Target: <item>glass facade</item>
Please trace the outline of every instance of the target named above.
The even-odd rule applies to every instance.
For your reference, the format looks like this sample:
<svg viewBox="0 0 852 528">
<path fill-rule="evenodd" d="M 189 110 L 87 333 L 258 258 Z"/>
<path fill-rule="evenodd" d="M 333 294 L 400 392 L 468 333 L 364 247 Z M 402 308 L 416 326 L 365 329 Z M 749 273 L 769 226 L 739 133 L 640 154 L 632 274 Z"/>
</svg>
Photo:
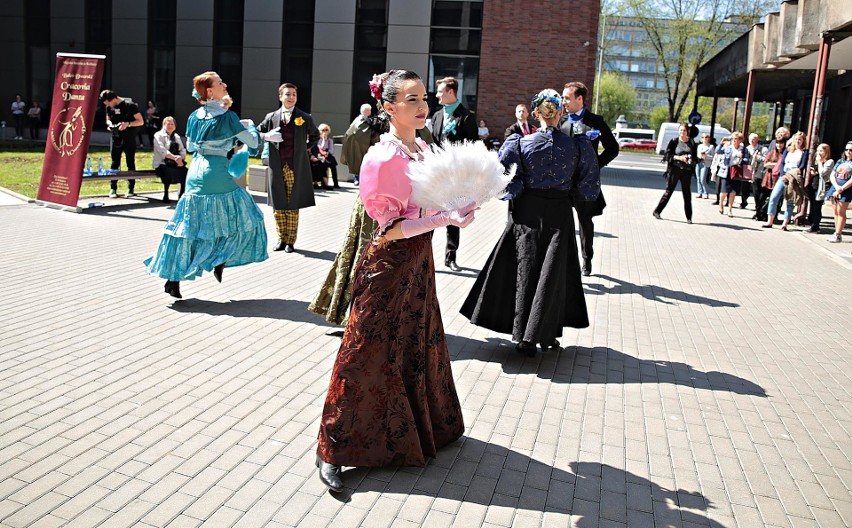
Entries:
<svg viewBox="0 0 852 528">
<path fill-rule="evenodd" d="M 297 1 L 285 1 L 284 6 L 284 22 L 281 53 L 282 57 L 281 70 L 281 83 L 292 83 L 298 87 L 298 98 L 297 105 L 300 109 L 311 112 L 311 86 L 312 82 L 314 26 L 315 0 L 299 0 Z"/>
<path fill-rule="evenodd" d="M 26 24 L 25 31 L 28 77 L 30 81 L 26 91 L 21 94 L 26 102 L 38 101 L 43 109 L 50 110 L 47 105 L 52 97 L 52 79 L 55 68 L 55 60 L 50 51 L 50 0 L 32 0 L 25 3 Z"/>
<path fill-rule="evenodd" d="M 175 80 L 176 11 L 177 4 L 172 0 L 149 0 L 148 7 L 148 87 L 147 92 L 149 100 L 154 102 L 158 109 L 161 117 L 174 114 Z M 147 107 L 147 100 L 144 104 L 140 104 L 140 109 L 144 112 Z"/>
<path fill-rule="evenodd" d="M 370 93 L 368 83 L 374 74 L 386 71 L 386 62 L 388 31 L 388 0 L 358 0 L 356 12 L 355 37 L 353 58 L 352 91 L 350 106 L 350 115 L 354 118 L 359 112 L 360 106 L 365 103 L 376 104 Z"/>
<path fill-rule="evenodd" d="M 228 86 L 228 91 L 234 101 L 231 109 L 240 114 L 242 89 L 242 56 L 243 40 L 244 0 L 215 0 L 214 5 L 213 34 L 213 68 Z"/>
<path fill-rule="evenodd" d="M 459 83 L 459 98 L 464 106 L 475 113 L 476 109 L 480 60 L 483 11 L 483 1 L 451 0 L 433 0 L 430 46 L 429 74 L 426 86 L 430 101 L 430 108 L 439 108 L 435 94 L 437 80 L 446 77 L 455 77 Z"/>
</svg>

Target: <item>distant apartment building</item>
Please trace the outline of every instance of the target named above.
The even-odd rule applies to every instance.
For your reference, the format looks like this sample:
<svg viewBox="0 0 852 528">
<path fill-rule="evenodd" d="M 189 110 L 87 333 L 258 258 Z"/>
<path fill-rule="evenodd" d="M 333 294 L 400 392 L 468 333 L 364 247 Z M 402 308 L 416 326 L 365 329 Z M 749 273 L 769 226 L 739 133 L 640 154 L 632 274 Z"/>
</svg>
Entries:
<svg viewBox="0 0 852 528">
<path fill-rule="evenodd" d="M 605 34 L 602 67 L 604 71 L 614 71 L 624 76 L 636 90 L 636 105 L 628 119 L 633 124 L 644 124 L 641 119 L 646 119 L 653 108 L 667 104 L 667 93 L 663 68 L 648 41 L 647 33 L 637 19 L 626 17 L 608 17 L 605 21 Z M 722 49 L 749 27 L 743 25 L 741 30 L 734 32 L 729 39 L 719 45 L 718 50 Z"/>
</svg>

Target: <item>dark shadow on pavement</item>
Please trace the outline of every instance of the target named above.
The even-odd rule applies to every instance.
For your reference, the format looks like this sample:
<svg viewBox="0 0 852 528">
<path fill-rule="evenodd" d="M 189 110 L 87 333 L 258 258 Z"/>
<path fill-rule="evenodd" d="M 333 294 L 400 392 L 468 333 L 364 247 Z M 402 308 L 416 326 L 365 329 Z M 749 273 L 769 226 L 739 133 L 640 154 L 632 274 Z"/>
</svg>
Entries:
<svg viewBox="0 0 852 528">
<path fill-rule="evenodd" d="M 249 317 L 275 319 L 311 323 L 320 326 L 335 326 L 307 310 L 308 303 L 301 301 L 278 299 L 262 299 L 234 300 L 223 302 L 189 298 L 175 301 L 170 307 L 172 310 L 183 313 L 204 313 L 210 315 L 228 315 L 234 317 Z"/>
<path fill-rule="evenodd" d="M 163 223 L 168 220 L 157 217 L 152 217 L 122 213 L 133 211 L 134 212 L 149 209 L 167 209 L 170 205 L 174 205 L 176 201 L 169 204 L 164 203 L 158 198 L 138 197 L 126 199 L 128 201 L 117 204 L 109 204 L 98 207 L 84 207 L 83 212 L 88 215 L 107 217 L 112 216 L 121 218 L 134 219 Z"/>
<path fill-rule="evenodd" d="M 308 258 L 318 259 L 322 260 L 333 261 L 337 254 L 330 251 L 324 251 L 318 252 L 307 250 L 301 249 L 297 247 L 295 250 L 295 254 L 299 254 Z"/>
<path fill-rule="evenodd" d="M 762 230 L 759 227 L 755 228 L 737 225 L 735 224 L 726 224 L 710 222 L 711 223 L 704 223 L 703 225 L 719 228 L 723 228 L 732 230 L 737 231 L 758 231 Z"/>
<path fill-rule="evenodd" d="M 701 304 L 712 307 L 738 307 L 738 304 L 684 292 L 672 290 L 664 287 L 653 285 L 638 285 L 603 274 L 595 274 L 595 277 L 615 283 L 615 286 L 605 286 L 601 284 L 584 283 L 585 293 L 589 295 L 616 294 L 638 294 L 649 300 L 666 304 L 675 304 L 663 299 L 670 299 L 674 301 Z"/>
<path fill-rule="evenodd" d="M 485 342 L 455 335 L 446 335 L 451 361 L 476 359 L 474 360 L 500 363 L 504 373 L 512 375 L 532 374 L 555 383 L 600 384 L 666 383 L 706 390 L 733 392 L 737 394 L 767 397 L 765 389 L 753 382 L 729 373 L 714 371 L 704 372 L 682 362 L 640 359 L 607 347 L 567 347 L 554 351 L 543 352 L 538 348 L 536 356 L 530 358 L 516 352 L 514 343 L 506 339 L 488 338 Z"/>
<path fill-rule="evenodd" d="M 590 462 L 572 462 L 560 469 L 505 447 L 468 437 L 463 437 L 438 452 L 437 458 L 429 461 L 425 468 L 357 468 L 343 471 L 344 492 L 330 495 L 341 502 L 348 502 L 354 494 L 373 493 L 408 495 L 412 494 L 458 502 L 576 516 L 574 526 L 582 528 L 596 528 L 608 520 L 628 526 L 680 525 L 689 523 L 714 528 L 726 528 L 721 524 L 708 518 L 707 513 L 714 505 L 698 491 L 669 490 L 648 479 L 605 464 Z"/>
</svg>

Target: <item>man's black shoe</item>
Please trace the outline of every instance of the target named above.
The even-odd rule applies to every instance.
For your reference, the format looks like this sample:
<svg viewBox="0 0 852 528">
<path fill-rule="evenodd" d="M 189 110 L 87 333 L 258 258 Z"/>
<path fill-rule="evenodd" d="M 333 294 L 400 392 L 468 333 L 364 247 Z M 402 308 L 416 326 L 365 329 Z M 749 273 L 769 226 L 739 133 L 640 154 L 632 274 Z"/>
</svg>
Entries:
<svg viewBox="0 0 852 528">
<path fill-rule="evenodd" d="M 584 260 L 583 269 L 583 275 L 586 276 L 590 276 L 591 274 L 592 268 L 591 259 L 586 259 Z"/>
<path fill-rule="evenodd" d="M 456 272 L 460 272 L 461 268 L 457 265 L 455 261 L 447 261 L 446 265 L 451 271 Z"/>
<path fill-rule="evenodd" d="M 293 253 L 294 251 L 294 246 L 291 244 L 286 244 L 283 249 L 285 253 Z"/>
<path fill-rule="evenodd" d="M 273 251 L 280 251 L 285 250 L 285 249 L 287 245 L 283 241 L 279 241 L 273 249 Z"/>
<path fill-rule="evenodd" d="M 319 469 L 319 477 L 322 483 L 328 487 L 331 492 L 341 492 L 343 489 L 343 484 L 340 475 L 341 470 L 339 466 L 328 463 L 317 456 L 316 461 L 316 465 Z"/>
</svg>

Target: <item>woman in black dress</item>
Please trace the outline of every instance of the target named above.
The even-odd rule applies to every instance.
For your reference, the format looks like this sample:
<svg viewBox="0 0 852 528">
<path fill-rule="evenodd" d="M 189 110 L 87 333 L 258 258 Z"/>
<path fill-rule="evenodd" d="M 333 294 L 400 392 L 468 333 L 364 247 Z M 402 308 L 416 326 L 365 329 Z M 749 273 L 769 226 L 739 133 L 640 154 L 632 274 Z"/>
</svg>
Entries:
<svg viewBox="0 0 852 528">
<path fill-rule="evenodd" d="M 697 145 L 690 135 L 691 125 L 682 122 L 678 130 L 678 137 L 673 139 L 668 143 L 665 154 L 665 159 L 668 164 L 666 172 L 666 189 L 653 213 L 654 218 L 661 219 L 661 215 L 677 185 L 680 181 L 684 204 L 684 209 L 688 224 L 692 224 L 691 192 L 690 188 L 692 176 L 695 172 L 695 164 L 698 158 L 697 153 Z"/>
</svg>

